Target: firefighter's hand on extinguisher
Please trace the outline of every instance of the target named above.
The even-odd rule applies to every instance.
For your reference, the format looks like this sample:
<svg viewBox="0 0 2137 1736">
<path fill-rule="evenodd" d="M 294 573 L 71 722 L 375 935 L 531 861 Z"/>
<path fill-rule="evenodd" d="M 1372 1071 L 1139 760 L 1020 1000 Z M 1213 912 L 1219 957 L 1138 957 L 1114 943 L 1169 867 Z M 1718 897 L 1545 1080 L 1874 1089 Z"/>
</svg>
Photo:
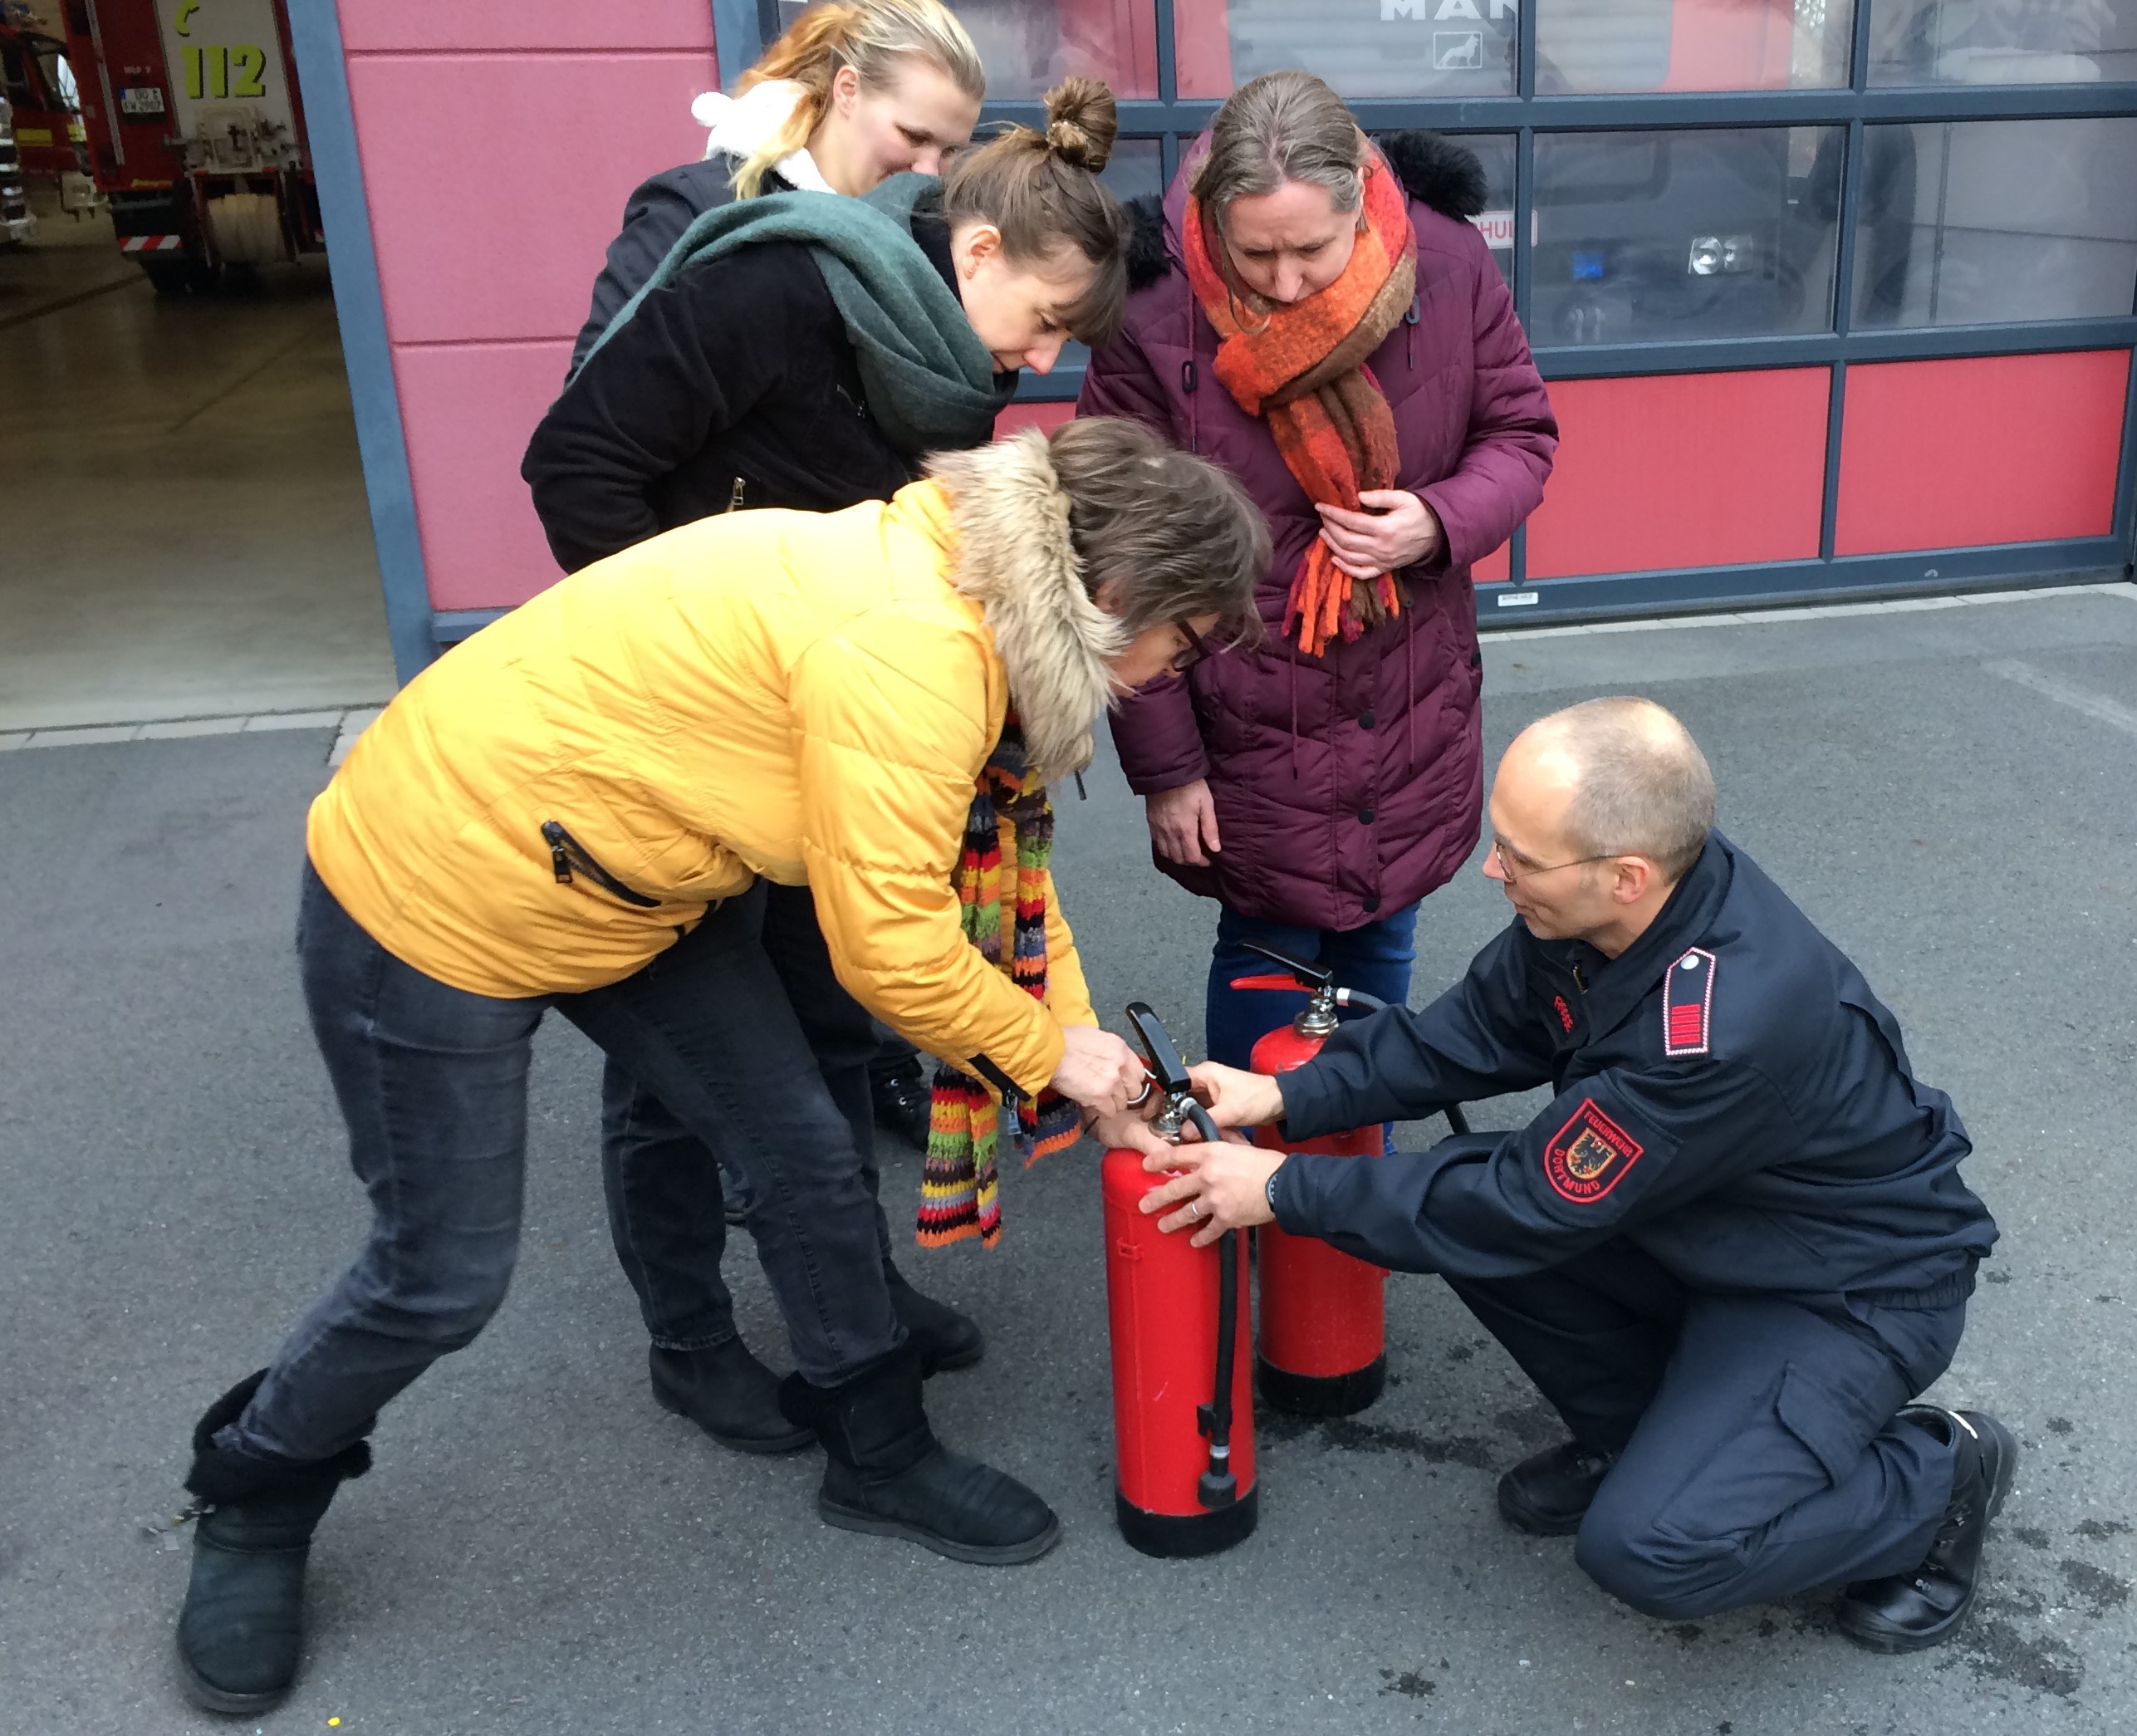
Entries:
<svg viewBox="0 0 2137 1736">
<path fill-rule="evenodd" d="M 1230 1136 L 1218 1145 L 1185 1140 L 1172 1151 L 1170 1167 L 1185 1171 L 1144 1197 L 1140 1208 L 1145 1214 L 1164 1213 L 1158 1227 L 1166 1233 L 1192 1229 L 1193 1247 L 1209 1246 L 1225 1233 L 1273 1221 L 1274 1214 L 1266 1197 L 1269 1181 L 1287 1154 L 1232 1142 Z"/>
<path fill-rule="evenodd" d="M 1282 1119 L 1285 1107 L 1277 1077 L 1204 1062 L 1188 1068 L 1196 1098 L 1202 1102 L 1220 1129 L 1231 1130 L 1267 1125 Z"/>
<path fill-rule="evenodd" d="M 1104 1116 L 1121 1112 L 1146 1083 L 1146 1067 L 1124 1039 L 1096 1026 L 1070 1025 L 1063 1027 L 1065 1046 L 1062 1058 L 1050 1082 L 1055 1091 Z"/>
</svg>

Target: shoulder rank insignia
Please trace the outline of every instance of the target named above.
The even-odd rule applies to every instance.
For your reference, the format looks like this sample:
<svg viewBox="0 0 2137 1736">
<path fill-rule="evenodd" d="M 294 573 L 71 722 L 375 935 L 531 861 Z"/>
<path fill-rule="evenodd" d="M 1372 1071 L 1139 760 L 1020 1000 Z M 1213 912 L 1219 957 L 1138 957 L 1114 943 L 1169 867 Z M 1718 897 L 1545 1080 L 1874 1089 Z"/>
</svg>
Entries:
<svg viewBox="0 0 2137 1736">
<path fill-rule="evenodd" d="M 1712 999 L 1717 960 L 1713 952 L 1696 947 L 1690 949 L 1669 967 L 1664 985 L 1665 1055 L 1673 1057 L 1709 1053 Z"/>
</svg>

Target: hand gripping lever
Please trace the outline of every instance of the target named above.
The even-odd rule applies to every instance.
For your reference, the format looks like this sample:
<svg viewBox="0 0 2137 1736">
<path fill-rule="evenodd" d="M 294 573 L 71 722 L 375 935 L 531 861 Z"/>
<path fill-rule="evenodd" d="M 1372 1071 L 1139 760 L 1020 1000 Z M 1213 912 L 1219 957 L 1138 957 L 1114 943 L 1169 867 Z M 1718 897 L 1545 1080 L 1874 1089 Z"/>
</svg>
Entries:
<svg viewBox="0 0 2137 1736">
<path fill-rule="evenodd" d="M 1198 1498 L 1206 1509 L 1230 1506 L 1238 1501 L 1237 1479 L 1231 1468 L 1232 1394 L 1237 1353 L 1238 1276 L 1237 1234 L 1227 1231 L 1217 1242 L 1218 1293 L 1213 1400 L 1198 1409 L 1198 1420 L 1209 1443 L 1208 1465 L 1198 1483 Z M 1192 1121 L 1203 1141 L 1215 1144 L 1223 1137 L 1205 1108 L 1194 1098 L 1186 1063 L 1152 1008 L 1139 1001 L 1127 1006 L 1126 1015 L 1146 1057 L 1148 1071 L 1161 1097 L 1152 1130 L 1175 1144 L 1184 1124 Z"/>
</svg>

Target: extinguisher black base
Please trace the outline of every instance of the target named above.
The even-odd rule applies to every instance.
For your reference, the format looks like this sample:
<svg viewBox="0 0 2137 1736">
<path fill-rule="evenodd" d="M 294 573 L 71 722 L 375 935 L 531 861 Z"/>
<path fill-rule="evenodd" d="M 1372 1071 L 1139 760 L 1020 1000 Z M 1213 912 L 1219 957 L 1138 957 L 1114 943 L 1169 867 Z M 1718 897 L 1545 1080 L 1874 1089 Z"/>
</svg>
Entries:
<svg viewBox="0 0 2137 1736">
<path fill-rule="evenodd" d="M 1290 1414 L 1307 1416 L 1338 1416 L 1351 1415 L 1370 1407 L 1384 1391 L 1388 1371 L 1385 1352 L 1362 1368 L 1333 1376 L 1306 1376 L 1281 1369 L 1257 1356 L 1255 1362 L 1257 1385 L 1262 1397 L 1273 1407 Z"/>
<path fill-rule="evenodd" d="M 1185 1515 L 1154 1513 L 1134 1505 L 1116 1488 L 1115 1509 L 1117 1524 L 1125 1540 L 1139 1552 L 1160 1558 L 1184 1558 L 1208 1556 L 1223 1552 L 1245 1540 L 1254 1531 L 1257 1519 L 1258 1483 L 1241 1498 L 1228 1506 Z"/>
</svg>

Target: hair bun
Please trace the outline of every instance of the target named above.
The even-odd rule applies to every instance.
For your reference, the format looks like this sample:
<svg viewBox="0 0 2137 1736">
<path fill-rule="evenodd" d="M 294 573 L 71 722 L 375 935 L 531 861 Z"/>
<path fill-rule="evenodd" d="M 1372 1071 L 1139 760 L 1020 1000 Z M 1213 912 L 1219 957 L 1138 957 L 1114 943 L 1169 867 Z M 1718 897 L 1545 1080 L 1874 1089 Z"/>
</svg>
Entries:
<svg viewBox="0 0 2137 1736">
<path fill-rule="evenodd" d="M 1048 151 L 1068 164 L 1095 174 L 1103 170 L 1110 158 L 1118 130 L 1117 108 L 1112 92 L 1104 82 L 1093 77 L 1071 76 L 1044 96 L 1046 120 L 1045 140 Z"/>
</svg>

